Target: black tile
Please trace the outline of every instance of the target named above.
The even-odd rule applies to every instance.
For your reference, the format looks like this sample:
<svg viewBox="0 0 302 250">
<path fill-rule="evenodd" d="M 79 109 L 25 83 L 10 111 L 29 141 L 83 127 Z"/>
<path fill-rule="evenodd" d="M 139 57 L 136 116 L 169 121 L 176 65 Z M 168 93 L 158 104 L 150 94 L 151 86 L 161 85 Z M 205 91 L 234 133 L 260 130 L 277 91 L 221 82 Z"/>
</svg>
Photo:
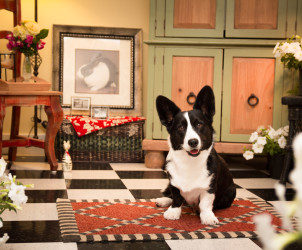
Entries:
<svg viewBox="0 0 302 250">
<path fill-rule="evenodd" d="M 157 250 L 167 250 L 171 249 L 165 241 L 152 241 L 148 242 L 144 241 L 145 242 L 139 241 L 141 242 L 119 242 L 99 243 L 96 242 L 92 243 L 77 243 L 78 250 L 91 250 L 95 249 L 112 250 L 152 250 L 156 249 Z"/>
<path fill-rule="evenodd" d="M 275 193 L 275 189 L 247 189 L 248 191 L 253 193 L 263 199 L 267 201 L 277 201 L 278 199 Z M 295 191 L 292 189 L 288 188 L 287 187 L 285 196 L 287 201 L 293 200 L 293 199 L 295 195 Z"/>
<path fill-rule="evenodd" d="M 47 162 L 47 160 L 45 156 L 17 156 L 16 158 L 16 162 Z"/>
<path fill-rule="evenodd" d="M 117 180 L 113 179 L 114 180 L 108 179 L 101 180 L 91 179 L 66 179 L 66 185 L 68 189 L 126 189 L 126 187 L 121 180 Z"/>
<path fill-rule="evenodd" d="M 166 173 L 162 171 L 116 171 L 116 172 L 121 179 L 166 179 L 167 177 Z"/>
<path fill-rule="evenodd" d="M 2 228 L 0 228 L 0 232 L 1 238 L 4 233 L 7 233 L 9 237 L 8 243 L 21 243 L 44 242 L 61 242 L 61 235 L 58 221 L 5 221 Z"/>
<path fill-rule="evenodd" d="M 68 198 L 67 191 L 65 190 L 27 190 L 26 188 L 25 193 L 28 197 L 28 199 L 27 203 L 56 203 L 56 199 L 58 198 L 62 198 L 66 199 Z"/>
<path fill-rule="evenodd" d="M 113 170 L 109 163 L 97 162 L 73 162 L 73 170 Z"/>
<path fill-rule="evenodd" d="M 63 171 L 59 171 L 41 170 L 12 170 L 8 171 L 13 175 L 17 175 L 17 179 L 24 179 L 28 178 L 33 179 L 62 179 L 64 178 L 63 173 Z"/>
<path fill-rule="evenodd" d="M 151 199 L 161 197 L 163 197 L 163 195 L 159 189 L 157 190 L 129 190 L 136 200 L 137 199 Z"/>
<path fill-rule="evenodd" d="M 261 171 L 256 171 L 258 170 L 252 171 L 254 170 L 249 171 L 251 170 L 242 171 L 238 170 L 239 171 L 231 171 L 233 178 L 269 178 L 269 175 Z"/>
</svg>

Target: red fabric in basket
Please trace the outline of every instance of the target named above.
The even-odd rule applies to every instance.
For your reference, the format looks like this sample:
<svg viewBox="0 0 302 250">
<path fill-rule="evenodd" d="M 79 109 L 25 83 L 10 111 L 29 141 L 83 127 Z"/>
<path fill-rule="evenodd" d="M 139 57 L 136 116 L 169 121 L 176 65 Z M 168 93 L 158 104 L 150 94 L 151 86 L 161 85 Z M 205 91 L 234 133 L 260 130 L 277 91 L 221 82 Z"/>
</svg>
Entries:
<svg viewBox="0 0 302 250">
<path fill-rule="evenodd" d="M 103 119 L 101 120 L 89 117 L 79 116 L 65 116 L 65 119 L 67 119 L 70 121 L 79 137 L 86 135 L 93 132 L 104 128 L 116 126 L 132 122 L 140 121 L 141 120 L 145 120 L 145 118 L 143 117 L 127 117 L 129 116 L 121 117 L 116 117 L 107 119 Z"/>
</svg>

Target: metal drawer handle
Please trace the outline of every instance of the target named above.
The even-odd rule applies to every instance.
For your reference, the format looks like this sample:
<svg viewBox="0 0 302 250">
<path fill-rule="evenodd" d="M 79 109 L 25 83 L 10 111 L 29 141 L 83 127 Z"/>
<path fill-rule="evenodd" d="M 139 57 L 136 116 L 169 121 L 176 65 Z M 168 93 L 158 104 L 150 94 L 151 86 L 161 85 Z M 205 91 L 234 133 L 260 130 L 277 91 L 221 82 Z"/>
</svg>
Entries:
<svg viewBox="0 0 302 250">
<path fill-rule="evenodd" d="M 196 95 L 192 92 L 190 92 L 187 97 L 187 102 L 189 105 L 193 105 L 195 103 L 196 99 Z M 192 98 L 194 101 L 191 101 Z"/>
<path fill-rule="evenodd" d="M 248 99 L 247 101 L 248 103 L 251 107 L 255 107 L 259 102 L 259 98 L 254 94 L 251 94 Z M 256 100 L 252 102 L 253 99 L 254 99 Z"/>
</svg>

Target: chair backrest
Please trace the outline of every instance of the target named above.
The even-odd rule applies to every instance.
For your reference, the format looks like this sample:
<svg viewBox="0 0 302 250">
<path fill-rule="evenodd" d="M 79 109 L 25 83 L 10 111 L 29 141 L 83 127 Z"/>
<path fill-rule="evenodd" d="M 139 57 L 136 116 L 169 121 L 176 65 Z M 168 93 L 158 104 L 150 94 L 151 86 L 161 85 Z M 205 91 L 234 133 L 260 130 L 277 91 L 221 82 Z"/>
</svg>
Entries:
<svg viewBox="0 0 302 250">
<path fill-rule="evenodd" d="M 22 24 L 21 23 L 21 5 L 20 0 L 0 0 L 0 9 L 4 9 L 13 13 L 13 22 L 14 26 Z M 20 76 L 21 68 L 21 55 L 18 51 L 18 53 L 16 53 L 16 75 L 19 76 Z M 10 33 L 12 31 L 1 30 L 0 33 L 0 39 L 2 39 L 6 37 L 6 35 Z"/>
</svg>

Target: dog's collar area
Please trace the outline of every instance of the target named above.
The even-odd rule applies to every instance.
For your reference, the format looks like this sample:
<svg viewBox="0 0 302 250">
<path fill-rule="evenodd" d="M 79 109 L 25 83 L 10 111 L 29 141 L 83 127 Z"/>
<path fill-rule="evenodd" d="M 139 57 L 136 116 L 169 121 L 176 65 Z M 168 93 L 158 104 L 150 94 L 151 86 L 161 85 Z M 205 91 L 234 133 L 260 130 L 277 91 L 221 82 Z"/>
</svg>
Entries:
<svg viewBox="0 0 302 250">
<path fill-rule="evenodd" d="M 200 154 L 200 150 L 198 149 L 193 149 L 189 151 L 186 152 L 189 154 L 189 155 L 195 157 L 199 155 Z"/>
</svg>

